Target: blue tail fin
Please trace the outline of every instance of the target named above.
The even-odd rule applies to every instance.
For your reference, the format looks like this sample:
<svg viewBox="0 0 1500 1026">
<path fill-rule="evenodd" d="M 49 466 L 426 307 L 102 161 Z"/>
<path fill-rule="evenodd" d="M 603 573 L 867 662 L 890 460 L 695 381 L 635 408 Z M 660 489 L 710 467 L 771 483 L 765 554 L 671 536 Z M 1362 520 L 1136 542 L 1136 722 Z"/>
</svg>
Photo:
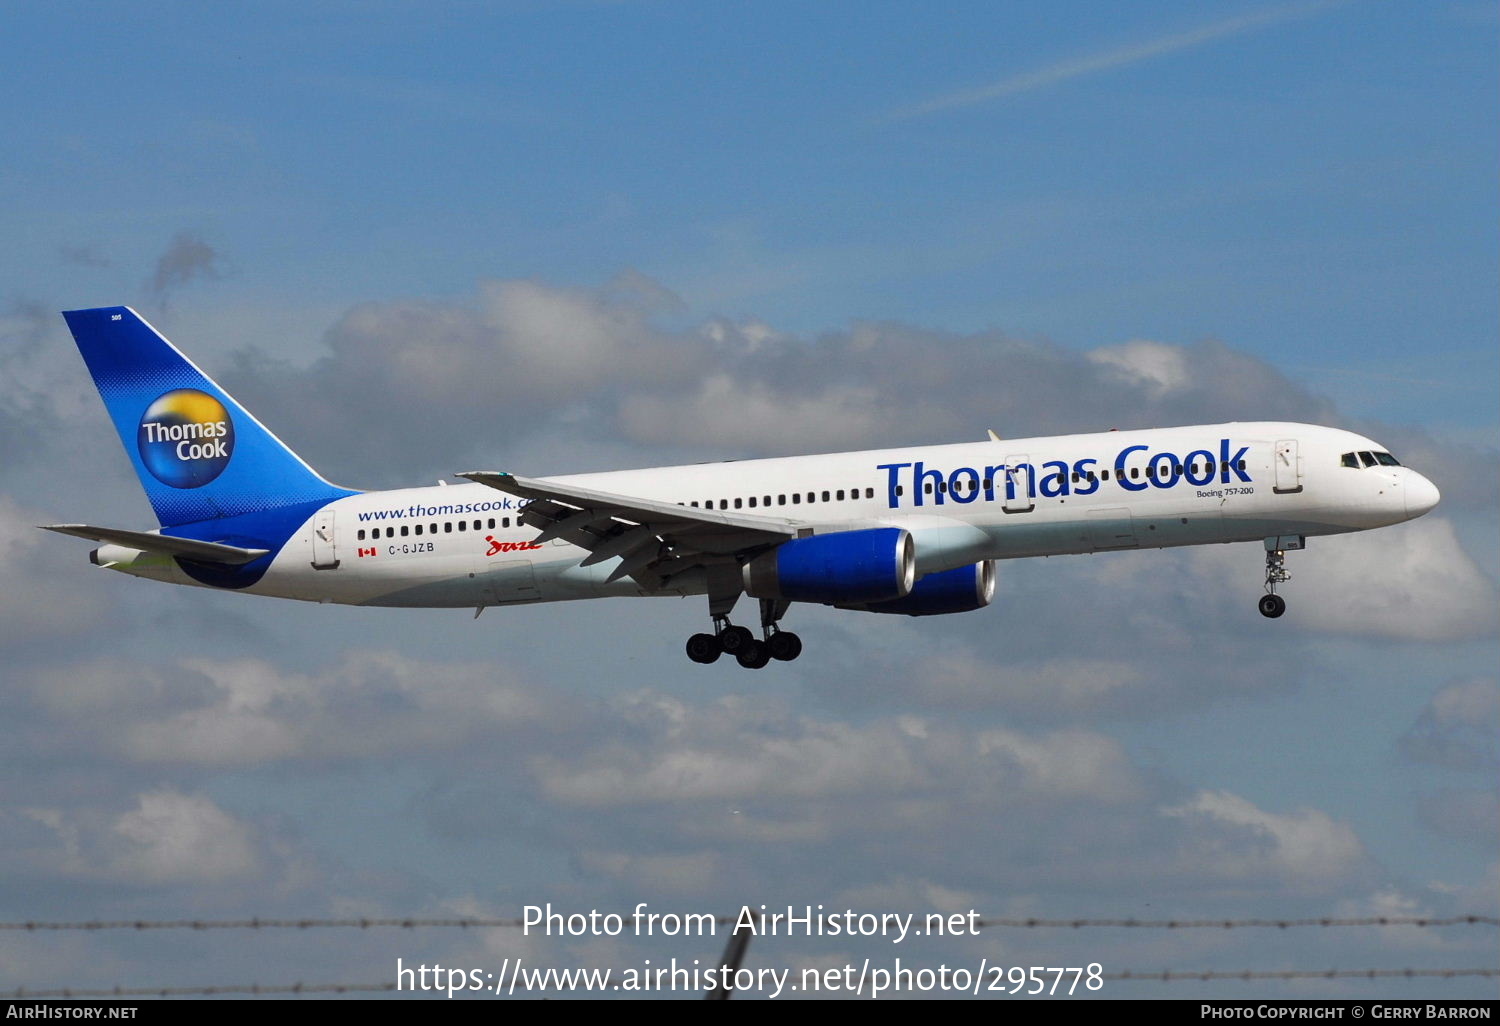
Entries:
<svg viewBox="0 0 1500 1026">
<path fill-rule="evenodd" d="M 114 307 L 63 312 L 65 318 L 162 527 L 168 527 L 356 494 L 327 482 L 129 307 Z"/>
</svg>

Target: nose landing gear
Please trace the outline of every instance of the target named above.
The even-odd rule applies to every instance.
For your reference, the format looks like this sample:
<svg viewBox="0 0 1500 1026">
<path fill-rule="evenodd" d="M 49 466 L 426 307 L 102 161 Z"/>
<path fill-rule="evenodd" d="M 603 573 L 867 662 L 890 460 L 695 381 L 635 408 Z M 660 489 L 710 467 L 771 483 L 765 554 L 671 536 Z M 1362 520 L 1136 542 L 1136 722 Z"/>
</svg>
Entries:
<svg viewBox="0 0 1500 1026">
<path fill-rule="evenodd" d="M 1264 539 L 1266 554 L 1264 585 L 1266 592 L 1258 601 L 1259 612 L 1265 617 L 1274 619 L 1283 615 L 1286 609 L 1286 600 L 1276 593 L 1277 586 L 1291 581 L 1291 575 L 1285 568 L 1285 551 L 1305 548 L 1304 536 L 1278 536 Z"/>
</svg>

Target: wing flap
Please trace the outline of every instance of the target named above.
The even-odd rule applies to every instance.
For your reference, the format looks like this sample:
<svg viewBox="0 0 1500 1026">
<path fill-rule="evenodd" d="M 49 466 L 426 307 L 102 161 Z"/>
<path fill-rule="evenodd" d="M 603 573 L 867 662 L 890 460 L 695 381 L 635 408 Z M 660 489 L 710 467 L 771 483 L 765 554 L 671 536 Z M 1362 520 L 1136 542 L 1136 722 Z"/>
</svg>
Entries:
<svg viewBox="0 0 1500 1026">
<path fill-rule="evenodd" d="M 538 541 L 559 538 L 592 552 L 581 565 L 591 565 L 619 556 L 623 562 L 610 573 L 609 581 L 629 575 L 647 587 L 658 587 L 663 580 L 695 566 L 732 561 L 739 554 L 765 549 L 797 536 L 807 525 L 789 520 L 693 507 L 647 498 L 621 495 L 539 479 L 530 479 L 499 472 L 469 472 L 457 475 L 527 500 L 520 521 L 539 530 Z"/>
<path fill-rule="evenodd" d="M 704 524 L 753 532 L 779 540 L 797 536 L 798 525 L 791 521 L 722 510 L 710 510 L 640 497 L 626 496 L 496 472 L 465 472 L 459 476 L 535 502 L 549 500 L 571 506 L 578 510 L 592 510 L 602 519 L 615 516 L 657 525 L 682 524 Z"/>
</svg>

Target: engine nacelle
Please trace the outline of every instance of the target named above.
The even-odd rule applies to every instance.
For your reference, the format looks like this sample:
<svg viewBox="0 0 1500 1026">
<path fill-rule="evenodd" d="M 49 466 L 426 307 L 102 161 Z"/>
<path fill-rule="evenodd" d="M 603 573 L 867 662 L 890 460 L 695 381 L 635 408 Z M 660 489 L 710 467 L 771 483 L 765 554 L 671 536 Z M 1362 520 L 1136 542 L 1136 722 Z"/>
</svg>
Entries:
<svg viewBox="0 0 1500 1026">
<path fill-rule="evenodd" d="M 910 533 L 900 528 L 879 528 L 809 536 L 790 540 L 746 563 L 742 570 L 745 592 L 752 597 L 829 604 L 867 603 L 898 599 L 910 593 L 915 582 L 915 552 Z"/>
<path fill-rule="evenodd" d="M 106 543 L 91 551 L 88 558 L 94 565 L 146 578 L 177 581 L 182 577 L 181 572 L 171 557 L 161 553 L 147 552 L 123 545 Z"/>
<path fill-rule="evenodd" d="M 948 614 L 975 610 L 987 606 L 992 600 L 995 588 L 995 568 L 993 560 L 985 560 L 972 565 L 923 576 L 906 596 L 891 600 L 840 606 L 864 611 L 915 616 Z"/>
</svg>

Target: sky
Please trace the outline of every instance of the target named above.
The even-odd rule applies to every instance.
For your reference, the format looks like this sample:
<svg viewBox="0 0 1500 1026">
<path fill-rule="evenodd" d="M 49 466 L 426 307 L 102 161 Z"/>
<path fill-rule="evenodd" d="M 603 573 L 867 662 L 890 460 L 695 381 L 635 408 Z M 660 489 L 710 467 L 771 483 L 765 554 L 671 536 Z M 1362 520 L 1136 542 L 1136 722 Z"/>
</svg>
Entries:
<svg viewBox="0 0 1500 1026">
<path fill-rule="evenodd" d="M 553 2 L 389 3 L 4 4 L 0 182 L 0 922 L 352 917 L 521 917 L 523 908 L 734 914 L 741 906 L 1052 919 L 1284 919 L 1500 915 L 1500 419 L 1497 10 L 1492 3 L 1258 2 L 1013 4 Z M 703 600 L 604 601 L 466 613 L 314 606 L 164 586 L 89 567 L 86 544 L 34 529 L 55 522 L 156 526 L 57 311 L 133 305 L 330 480 L 360 488 L 420 485 L 472 468 L 548 474 L 885 446 L 1255 419 L 1308 421 L 1366 432 L 1439 484 L 1445 501 L 1424 519 L 1292 552 L 1285 618 L 1257 615 L 1263 556 L 1256 544 L 1006 562 L 989 609 L 921 620 L 794 606 L 805 655 L 759 672 L 688 663 L 681 643 L 708 623 Z M 389 982 L 402 964 L 630 967 L 720 956 L 725 938 L 604 938 L 437 929 L 0 932 L 0 989 Z M 746 967 L 1101 965 L 1107 973 L 1496 968 L 1495 929 L 1483 926 L 1200 930 L 994 928 L 969 938 L 759 937 Z M 1106 997 L 1494 997 L 1494 979 L 1107 982 Z"/>
</svg>

